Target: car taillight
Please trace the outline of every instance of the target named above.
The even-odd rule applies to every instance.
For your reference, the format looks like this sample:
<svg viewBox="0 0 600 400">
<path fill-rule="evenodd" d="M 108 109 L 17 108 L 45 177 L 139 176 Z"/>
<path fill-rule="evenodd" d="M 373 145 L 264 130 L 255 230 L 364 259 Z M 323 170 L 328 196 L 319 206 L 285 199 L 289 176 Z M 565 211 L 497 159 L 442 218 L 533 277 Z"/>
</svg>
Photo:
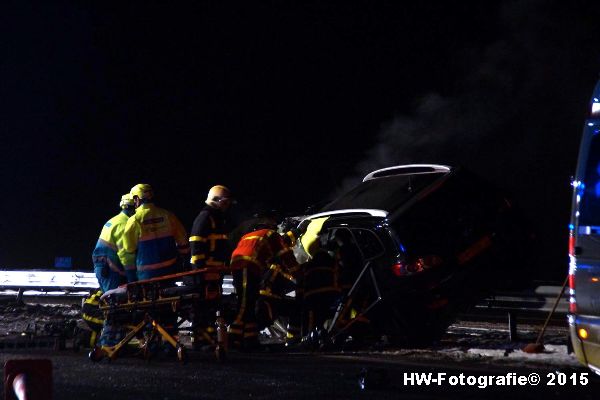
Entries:
<svg viewBox="0 0 600 400">
<path fill-rule="evenodd" d="M 442 264 L 443 262 L 441 258 L 437 256 L 433 255 L 428 255 L 426 256 L 416 257 L 407 262 L 400 262 L 396 263 L 391 266 L 392 273 L 396 276 L 400 277 L 409 276 L 414 274 L 419 273 Z"/>
</svg>

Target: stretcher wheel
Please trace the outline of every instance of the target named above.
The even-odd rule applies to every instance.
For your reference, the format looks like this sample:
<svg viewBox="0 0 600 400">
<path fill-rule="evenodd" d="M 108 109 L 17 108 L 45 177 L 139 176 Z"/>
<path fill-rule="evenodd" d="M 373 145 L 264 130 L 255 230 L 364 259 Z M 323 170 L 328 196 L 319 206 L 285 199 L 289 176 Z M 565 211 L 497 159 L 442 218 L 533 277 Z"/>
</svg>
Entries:
<svg viewBox="0 0 600 400">
<path fill-rule="evenodd" d="M 186 361 L 186 355 L 185 350 L 182 345 L 178 345 L 176 349 L 177 357 L 177 359 L 180 361 L 178 362 L 185 363 Z"/>
<path fill-rule="evenodd" d="M 89 359 L 94 362 L 98 362 L 100 361 L 105 357 L 101 348 L 97 346 L 96 346 L 89 352 L 88 357 Z"/>
</svg>

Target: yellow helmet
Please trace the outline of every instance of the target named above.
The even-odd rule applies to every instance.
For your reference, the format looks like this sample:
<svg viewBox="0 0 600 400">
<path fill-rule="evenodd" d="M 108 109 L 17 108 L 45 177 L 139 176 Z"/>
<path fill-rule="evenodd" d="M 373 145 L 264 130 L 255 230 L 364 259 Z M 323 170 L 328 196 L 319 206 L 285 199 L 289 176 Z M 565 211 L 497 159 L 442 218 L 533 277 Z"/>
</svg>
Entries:
<svg viewBox="0 0 600 400">
<path fill-rule="evenodd" d="M 226 187 L 222 185 L 215 185 L 209 190 L 206 201 L 205 200 L 206 204 L 210 205 L 216 208 L 222 208 L 224 204 L 223 205 L 223 200 L 228 200 L 225 202 L 228 206 L 232 200 L 233 200 L 231 194 L 230 190 Z"/>
<path fill-rule="evenodd" d="M 132 197 L 136 196 L 141 199 L 147 200 L 151 200 L 153 197 L 153 191 L 152 187 L 148 184 L 137 184 L 130 190 L 130 194 Z"/>
<path fill-rule="evenodd" d="M 120 207 L 123 209 L 134 206 L 133 196 L 129 193 L 122 195 L 120 203 Z"/>
</svg>

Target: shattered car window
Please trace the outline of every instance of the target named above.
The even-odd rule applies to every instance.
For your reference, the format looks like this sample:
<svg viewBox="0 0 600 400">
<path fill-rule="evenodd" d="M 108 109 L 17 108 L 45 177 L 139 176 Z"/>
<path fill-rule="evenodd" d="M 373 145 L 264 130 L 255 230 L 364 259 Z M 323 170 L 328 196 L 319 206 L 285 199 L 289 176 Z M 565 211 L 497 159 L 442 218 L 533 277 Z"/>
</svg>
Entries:
<svg viewBox="0 0 600 400">
<path fill-rule="evenodd" d="M 375 234 L 369 230 L 363 229 L 355 229 L 353 233 L 360 248 L 364 256 L 365 260 L 373 259 L 380 255 L 385 251 L 381 243 Z"/>
</svg>

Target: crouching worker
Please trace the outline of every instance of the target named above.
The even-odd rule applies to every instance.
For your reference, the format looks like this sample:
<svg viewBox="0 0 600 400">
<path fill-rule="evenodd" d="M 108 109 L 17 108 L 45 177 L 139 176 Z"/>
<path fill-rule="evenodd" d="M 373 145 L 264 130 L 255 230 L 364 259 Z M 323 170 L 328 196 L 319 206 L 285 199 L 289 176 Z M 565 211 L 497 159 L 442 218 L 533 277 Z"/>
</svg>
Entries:
<svg viewBox="0 0 600 400">
<path fill-rule="evenodd" d="M 94 347 L 104 325 L 105 320 L 103 312 L 100 310 L 99 306 L 100 298 L 103 293 L 101 289 L 99 289 L 85 298 L 82 304 L 82 318 L 89 330 L 86 330 L 90 335 L 83 341 L 88 343 L 90 348 Z"/>
<path fill-rule="evenodd" d="M 295 269 L 297 265 L 293 252 L 284 239 L 276 230 L 276 220 L 264 220 L 252 227 L 250 233 L 244 234 L 233 252 L 230 265 L 233 272 L 234 284 L 238 298 L 238 314 L 229 328 L 229 338 L 233 346 L 245 350 L 251 350 L 259 347 L 256 308 L 262 277 L 272 264 L 279 265 L 285 272 Z"/>
</svg>

